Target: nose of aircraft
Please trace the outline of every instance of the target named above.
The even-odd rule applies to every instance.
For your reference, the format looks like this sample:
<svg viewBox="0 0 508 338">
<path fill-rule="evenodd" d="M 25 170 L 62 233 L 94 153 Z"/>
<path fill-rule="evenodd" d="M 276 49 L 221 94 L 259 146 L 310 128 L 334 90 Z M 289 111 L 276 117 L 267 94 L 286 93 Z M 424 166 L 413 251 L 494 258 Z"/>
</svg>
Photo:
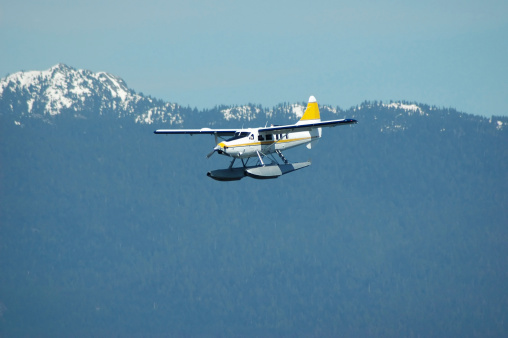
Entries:
<svg viewBox="0 0 508 338">
<path fill-rule="evenodd" d="M 207 155 L 206 157 L 209 158 L 216 152 L 218 152 L 220 154 L 226 153 L 226 148 L 227 150 L 226 144 L 225 146 L 224 142 L 220 142 L 220 143 L 216 145 L 212 151 L 208 154 Z"/>
<path fill-rule="evenodd" d="M 220 154 L 224 152 L 225 152 L 226 148 L 225 144 L 224 142 L 220 142 L 214 149 L 215 151 L 216 149 L 219 153 Z"/>
</svg>

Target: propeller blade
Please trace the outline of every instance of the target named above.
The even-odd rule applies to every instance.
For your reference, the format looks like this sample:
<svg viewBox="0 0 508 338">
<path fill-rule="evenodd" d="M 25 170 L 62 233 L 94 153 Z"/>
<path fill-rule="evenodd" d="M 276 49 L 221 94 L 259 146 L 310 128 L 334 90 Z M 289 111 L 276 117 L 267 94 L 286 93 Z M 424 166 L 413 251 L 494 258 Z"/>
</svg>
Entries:
<svg viewBox="0 0 508 338">
<path fill-rule="evenodd" d="M 206 155 L 206 158 L 209 158 L 215 153 L 216 149 L 213 149 L 211 152 Z"/>
</svg>

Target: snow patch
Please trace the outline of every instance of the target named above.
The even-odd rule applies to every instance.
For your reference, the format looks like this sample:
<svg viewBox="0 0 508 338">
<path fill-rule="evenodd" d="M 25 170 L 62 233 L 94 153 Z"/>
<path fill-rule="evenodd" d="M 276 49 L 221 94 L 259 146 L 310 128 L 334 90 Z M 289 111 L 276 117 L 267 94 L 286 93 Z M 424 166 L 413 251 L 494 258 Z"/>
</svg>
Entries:
<svg viewBox="0 0 508 338">
<path fill-rule="evenodd" d="M 407 127 L 403 125 L 399 124 L 394 124 L 391 126 L 385 126 L 379 130 L 382 132 L 394 132 L 403 131 L 407 130 Z"/>
<path fill-rule="evenodd" d="M 383 106 L 392 109 L 401 109 L 407 111 L 409 116 L 413 113 L 417 113 L 421 115 L 421 116 L 426 115 L 428 116 L 420 107 L 415 104 L 406 104 L 398 102 L 398 103 L 383 104 Z"/>
<path fill-rule="evenodd" d="M 256 118 L 261 111 L 262 110 L 256 107 L 246 106 L 238 106 L 230 108 L 224 109 L 220 111 L 223 115 L 224 119 L 228 121 L 231 120 L 245 120 L 250 121 Z"/>
<path fill-rule="evenodd" d="M 302 105 L 297 104 L 293 104 L 292 106 L 291 104 L 291 112 L 299 119 L 302 117 L 305 111 L 305 107 Z"/>
<path fill-rule="evenodd" d="M 27 103 L 28 109 L 28 113 L 31 113 L 33 108 L 34 98 L 32 98 L 28 100 Z"/>
</svg>

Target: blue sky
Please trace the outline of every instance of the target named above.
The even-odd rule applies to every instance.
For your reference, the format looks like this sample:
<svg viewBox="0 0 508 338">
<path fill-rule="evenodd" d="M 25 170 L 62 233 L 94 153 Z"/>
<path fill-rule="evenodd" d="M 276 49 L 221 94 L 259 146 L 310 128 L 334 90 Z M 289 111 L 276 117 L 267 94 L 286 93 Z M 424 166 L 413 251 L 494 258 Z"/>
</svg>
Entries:
<svg viewBox="0 0 508 338">
<path fill-rule="evenodd" d="M 311 94 L 317 97 L 318 102 L 348 108 L 365 100 L 400 100 L 415 101 L 443 107 L 453 107 L 464 112 L 480 115 L 508 115 L 508 0 L 358 1 L 275 1 L 231 1 L 87 0 L 11 1 L 1 0 L 0 5 L 0 77 L 22 70 L 45 70 L 60 62 L 76 68 L 110 72 L 123 78 L 132 89 L 154 97 L 192 107 L 210 108 L 218 104 L 237 104 L 254 103 L 269 107 L 282 102 L 305 102 Z"/>
</svg>

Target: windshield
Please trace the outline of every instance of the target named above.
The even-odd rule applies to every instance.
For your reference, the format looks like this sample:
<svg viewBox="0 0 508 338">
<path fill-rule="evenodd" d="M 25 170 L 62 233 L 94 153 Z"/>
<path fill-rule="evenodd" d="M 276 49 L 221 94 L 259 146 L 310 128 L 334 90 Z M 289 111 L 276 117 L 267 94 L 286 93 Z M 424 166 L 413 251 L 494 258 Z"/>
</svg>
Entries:
<svg viewBox="0 0 508 338">
<path fill-rule="evenodd" d="M 227 140 L 227 141 L 231 141 L 242 138 L 246 137 L 250 135 L 250 132 L 236 132 L 233 137 Z"/>
</svg>

